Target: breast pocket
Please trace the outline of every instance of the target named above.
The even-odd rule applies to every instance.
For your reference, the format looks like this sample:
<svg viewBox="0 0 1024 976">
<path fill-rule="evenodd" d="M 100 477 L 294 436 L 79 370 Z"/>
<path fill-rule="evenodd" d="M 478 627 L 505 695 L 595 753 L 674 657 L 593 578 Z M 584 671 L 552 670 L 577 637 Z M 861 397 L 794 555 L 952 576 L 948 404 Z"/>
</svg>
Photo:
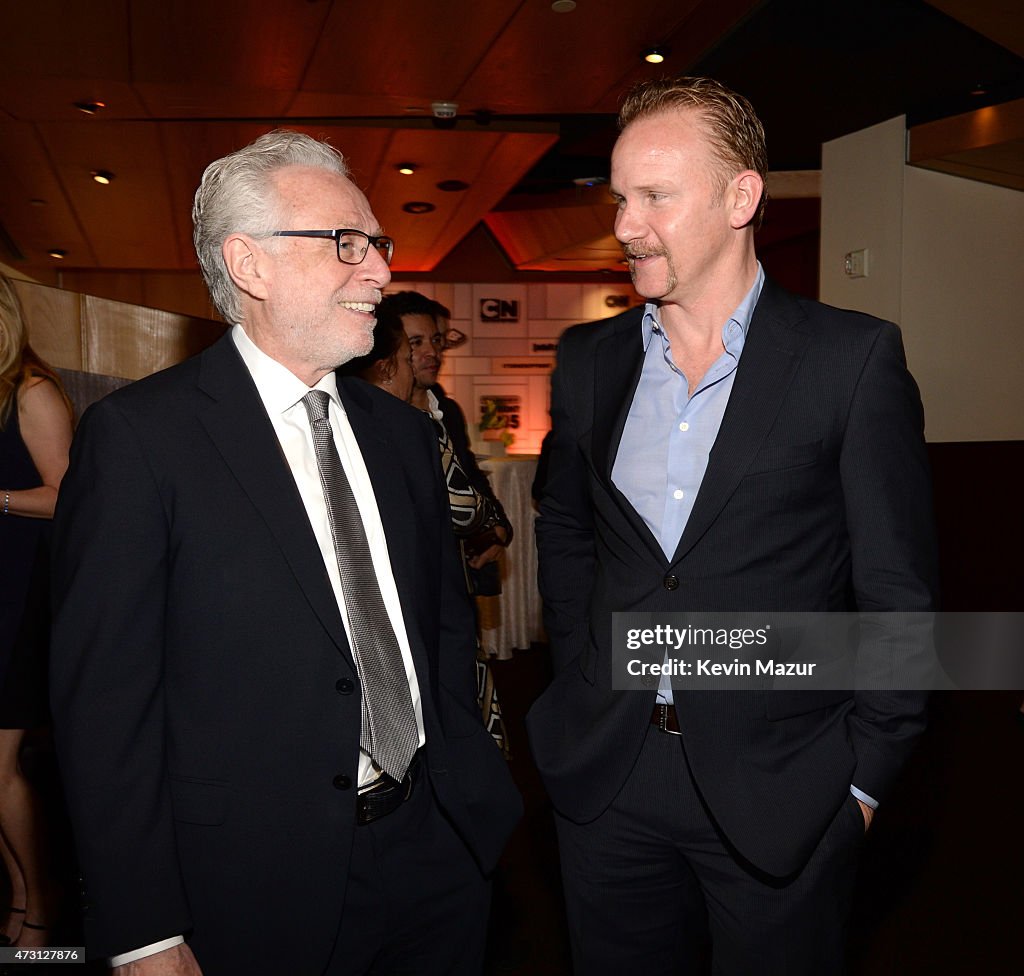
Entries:
<svg viewBox="0 0 1024 976">
<path fill-rule="evenodd" d="M 767 444 L 755 456 L 747 471 L 746 476 L 782 471 L 816 464 L 822 455 L 822 441 L 818 441 L 796 444 Z"/>
</svg>

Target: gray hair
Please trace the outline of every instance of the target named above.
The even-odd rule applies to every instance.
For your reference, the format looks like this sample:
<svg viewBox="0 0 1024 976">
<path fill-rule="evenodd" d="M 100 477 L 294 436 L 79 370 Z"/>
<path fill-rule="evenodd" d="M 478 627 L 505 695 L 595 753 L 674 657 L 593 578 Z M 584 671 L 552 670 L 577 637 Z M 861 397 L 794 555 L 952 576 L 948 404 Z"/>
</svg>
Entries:
<svg viewBox="0 0 1024 976">
<path fill-rule="evenodd" d="M 233 233 L 241 232 L 255 238 L 266 238 L 279 228 L 275 226 L 279 220 L 276 193 L 271 182 L 272 175 L 280 169 L 291 166 L 304 166 L 326 170 L 347 178 L 350 172 L 342 154 L 327 143 L 295 131 L 278 129 L 263 135 L 242 149 L 209 164 L 196 191 L 193 208 L 194 243 L 200 266 L 214 305 L 228 323 L 241 322 L 241 304 L 238 291 L 228 272 L 222 253 L 223 242 Z"/>
</svg>

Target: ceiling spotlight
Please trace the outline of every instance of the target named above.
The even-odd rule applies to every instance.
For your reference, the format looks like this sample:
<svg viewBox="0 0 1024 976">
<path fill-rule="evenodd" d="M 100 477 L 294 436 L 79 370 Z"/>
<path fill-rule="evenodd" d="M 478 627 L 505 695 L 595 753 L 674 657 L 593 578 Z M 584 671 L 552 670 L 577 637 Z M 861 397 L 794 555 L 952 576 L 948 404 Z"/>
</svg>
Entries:
<svg viewBox="0 0 1024 976">
<path fill-rule="evenodd" d="M 576 8 L 577 4 L 574 0 L 554 0 L 551 5 L 552 11 L 556 13 L 566 13 L 571 12 Z"/>
<path fill-rule="evenodd" d="M 578 177 L 573 179 L 572 182 L 578 187 L 591 187 L 605 184 L 609 181 L 606 177 L 600 176 L 593 176 L 589 177 Z"/>
<path fill-rule="evenodd" d="M 98 100 L 89 99 L 72 103 L 73 107 L 84 114 L 90 115 L 94 115 L 106 107 L 106 103 Z"/>
<path fill-rule="evenodd" d="M 438 182 L 436 185 L 438 189 L 444 192 L 462 192 L 469 188 L 469 185 L 466 181 L 452 179 Z"/>
<path fill-rule="evenodd" d="M 396 164 L 396 168 L 399 173 L 406 176 L 413 175 L 417 168 L 415 164 L 408 162 Z"/>
<path fill-rule="evenodd" d="M 432 212 L 436 209 L 435 205 L 429 202 L 423 201 L 411 201 L 403 204 L 401 209 L 405 212 L 410 214 L 419 215 L 426 214 Z"/>
<path fill-rule="evenodd" d="M 57 260 L 62 260 L 66 257 L 68 252 L 65 249 L 53 248 L 47 252 L 50 257 Z"/>
<path fill-rule="evenodd" d="M 647 62 L 653 64 L 660 64 L 664 62 L 669 52 L 667 48 L 654 47 L 643 52 L 643 59 Z"/>
<path fill-rule="evenodd" d="M 96 170 L 91 172 L 92 179 L 97 183 L 103 185 L 109 185 L 115 178 L 115 174 L 109 171 L 103 170 Z"/>
<path fill-rule="evenodd" d="M 971 96 L 979 97 L 987 94 L 987 88 L 982 82 L 977 82 L 970 91 Z"/>
</svg>

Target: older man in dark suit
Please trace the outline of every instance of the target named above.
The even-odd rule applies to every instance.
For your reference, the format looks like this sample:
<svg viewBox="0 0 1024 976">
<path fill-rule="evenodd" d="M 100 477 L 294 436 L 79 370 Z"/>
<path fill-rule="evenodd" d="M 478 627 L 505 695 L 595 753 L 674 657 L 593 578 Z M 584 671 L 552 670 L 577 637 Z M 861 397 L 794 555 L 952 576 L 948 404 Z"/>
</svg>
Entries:
<svg viewBox="0 0 1024 976">
<path fill-rule="evenodd" d="M 487 877 L 519 812 L 518 796 L 474 706 L 474 624 L 460 576 L 434 434 L 420 413 L 356 380 L 335 381 L 336 366 L 368 351 L 392 249 L 337 151 L 304 135 L 279 130 L 210 165 L 195 198 L 196 249 L 214 300 L 233 329 L 197 358 L 117 392 L 83 417 L 57 514 L 56 624 L 51 672 L 58 747 L 86 888 L 86 937 L 91 954 L 106 956 L 125 973 L 477 973 L 481 966 L 488 899 Z"/>
<path fill-rule="evenodd" d="M 612 160 L 611 192 L 618 205 L 615 228 L 646 308 L 566 332 L 553 381 L 549 467 L 537 522 L 541 583 L 557 676 L 529 715 L 532 746 L 556 809 L 574 956 L 579 974 L 696 972 L 709 944 L 716 974 L 819 976 L 839 972 L 859 844 L 923 725 L 924 695 L 878 691 L 692 691 L 663 686 L 646 692 L 613 690 L 611 615 L 615 611 L 928 611 L 935 605 L 937 576 L 920 402 L 895 325 L 792 296 L 765 276 L 754 252 L 754 230 L 764 206 L 767 167 L 762 126 L 747 101 L 707 78 L 643 83 L 626 98 Z"/>
</svg>

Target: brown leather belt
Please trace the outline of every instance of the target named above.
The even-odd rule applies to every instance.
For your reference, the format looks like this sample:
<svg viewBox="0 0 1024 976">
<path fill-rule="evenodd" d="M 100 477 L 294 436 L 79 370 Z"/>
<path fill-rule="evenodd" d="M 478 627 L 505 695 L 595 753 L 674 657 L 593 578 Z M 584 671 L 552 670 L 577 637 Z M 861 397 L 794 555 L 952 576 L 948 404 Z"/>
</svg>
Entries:
<svg viewBox="0 0 1024 976">
<path fill-rule="evenodd" d="M 682 735 L 678 721 L 678 717 L 674 705 L 656 704 L 651 717 L 651 725 L 655 726 L 658 730 L 669 734 Z"/>
<path fill-rule="evenodd" d="M 357 795 L 356 820 L 358 825 L 365 825 L 390 814 L 410 798 L 418 774 L 420 762 L 419 750 L 414 756 L 401 783 L 386 775 L 382 775 L 379 781 Z"/>
</svg>

